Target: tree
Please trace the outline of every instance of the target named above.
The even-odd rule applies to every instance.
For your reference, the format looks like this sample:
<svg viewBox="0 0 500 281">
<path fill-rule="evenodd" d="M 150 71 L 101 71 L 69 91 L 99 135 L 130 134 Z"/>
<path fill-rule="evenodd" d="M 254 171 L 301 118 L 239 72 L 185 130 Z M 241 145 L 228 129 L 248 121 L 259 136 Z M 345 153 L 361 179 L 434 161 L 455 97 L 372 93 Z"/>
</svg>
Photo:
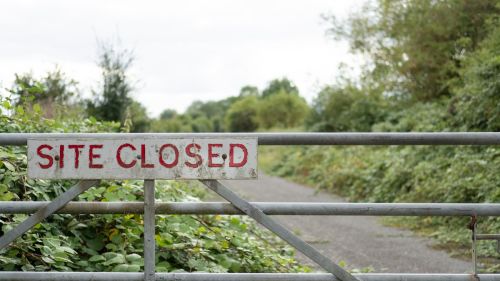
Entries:
<svg viewBox="0 0 500 281">
<path fill-rule="evenodd" d="M 130 125 L 129 132 L 145 132 L 149 131 L 150 127 L 151 120 L 148 116 L 146 108 L 142 104 L 138 102 L 133 100 L 131 104 L 127 107 L 126 116 L 126 120 L 130 120 Z"/>
<path fill-rule="evenodd" d="M 133 89 L 132 83 L 128 77 L 127 73 L 133 62 L 133 54 L 127 50 L 117 50 L 112 44 L 101 44 L 99 52 L 99 60 L 98 64 L 102 72 L 102 82 L 98 90 L 93 91 L 95 98 L 93 101 L 88 101 L 88 109 L 89 115 L 93 116 L 100 120 L 113 121 L 119 122 L 123 125 L 127 116 L 127 108 L 133 104 L 133 100 L 131 96 Z"/>
<path fill-rule="evenodd" d="M 257 118 L 258 102 L 257 97 L 253 96 L 248 96 L 239 100 L 230 106 L 225 117 L 225 125 L 226 131 L 237 132 L 251 132 L 257 130 L 259 126 Z"/>
<path fill-rule="evenodd" d="M 160 115 L 160 119 L 162 120 L 166 120 L 171 119 L 177 116 L 178 115 L 176 110 L 172 109 L 164 109 Z"/>
<path fill-rule="evenodd" d="M 465 65 L 462 71 L 463 85 L 457 89 L 458 94 L 452 101 L 449 111 L 452 114 L 455 127 L 461 130 L 474 131 L 500 131 L 500 32 L 500 28 L 496 28 L 487 39 L 483 41 L 479 49 L 466 60 Z"/>
<path fill-rule="evenodd" d="M 262 92 L 262 97 L 265 98 L 269 97 L 275 94 L 277 94 L 283 92 L 290 94 L 298 95 L 299 91 L 297 87 L 290 80 L 286 78 L 282 78 L 280 79 L 276 79 L 271 81 L 267 87 Z"/>
<path fill-rule="evenodd" d="M 192 120 L 190 116 L 182 114 L 180 114 L 168 119 L 157 119 L 152 121 L 151 126 L 151 132 L 193 132 L 192 124 Z"/>
<path fill-rule="evenodd" d="M 258 88 L 254 86 L 248 85 L 241 88 L 240 91 L 239 97 L 254 96 L 258 97 L 260 95 L 259 92 Z"/>
<path fill-rule="evenodd" d="M 193 120 L 197 120 L 203 123 L 199 125 L 195 124 L 191 124 L 193 131 L 206 131 L 221 132 L 226 130 L 224 127 L 224 117 L 226 113 L 229 108 L 235 101 L 239 100 L 239 97 L 230 97 L 222 100 L 202 102 L 203 101 L 195 101 L 186 109 L 185 115 L 189 116 Z M 209 124 L 205 121 L 208 120 Z"/>
<path fill-rule="evenodd" d="M 268 129 L 273 127 L 284 128 L 289 128 L 302 125 L 309 111 L 309 107 L 304 99 L 298 95 L 290 94 L 283 89 L 281 89 L 279 93 L 274 93 L 266 98 L 263 98 L 259 103 L 258 117 L 259 123 L 262 127 Z"/>
<path fill-rule="evenodd" d="M 379 0 L 373 2 L 369 2 L 358 12 L 353 14 L 345 21 L 339 21 L 333 17 L 327 17 L 332 23 L 331 31 L 336 40 L 348 40 L 352 52 L 364 55 L 370 59 L 366 68 L 369 78 L 386 87 L 386 92 L 391 95 L 397 95 L 421 101 L 428 101 L 443 96 L 450 96 L 450 87 L 458 76 L 460 66 L 463 59 L 466 55 L 475 49 L 478 44 L 488 33 L 490 20 L 499 14 L 498 0 L 477 0 L 473 1 L 463 0 Z"/>
<path fill-rule="evenodd" d="M 29 110 L 36 104 L 40 107 L 45 118 L 67 117 L 71 114 L 81 115 L 79 100 L 79 92 L 76 81 L 67 77 L 57 66 L 53 71 L 48 72 L 45 76 L 39 79 L 35 78 L 32 73 L 16 74 L 14 83 L 12 87 L 9 91 L 15 100 L 16 105 L 20 105 Z"/>
<path fill-rule="evenodd" d="M 379 95 L 371 94 L 365 94 L 364 91 L 352 85 L 345 85 L 341 86 L 328 86 L 322 89 L 313 102 L 312 111 L 307 121 L 307 126 L 310 131 L 362 131 L 364 132 L 371 131 L 372 126 L 383 119 L 385 108 L 382 100 Z"/>
</svg>

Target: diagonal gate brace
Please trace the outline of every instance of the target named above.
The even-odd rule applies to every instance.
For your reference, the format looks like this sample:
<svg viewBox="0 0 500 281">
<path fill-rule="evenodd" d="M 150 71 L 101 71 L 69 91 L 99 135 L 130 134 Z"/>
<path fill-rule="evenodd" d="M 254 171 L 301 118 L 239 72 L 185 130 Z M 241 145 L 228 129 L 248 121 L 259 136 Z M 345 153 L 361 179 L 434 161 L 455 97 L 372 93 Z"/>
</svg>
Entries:
<svg viewBox="0 0 500 281">
<path fill-rule="evenodd" d="M 216 180 L 199 180 L 210 189 L 231 203 L 236 207 L 274 233 L 294 247 L 319 265 L 324 269 L 342 281 L 359 281 L 356 278 L 338 265 L 333 262 L 313 247 L 295 235 L 287 229 L 267 215 L 261 210 L 247 201 L 243 199 L 220 182 Z"/>
<path fill-rule="evenodd" d="M 99 182 L 98 180 L 84 180 L 80 181 L 68 190 L 56 198 L 47 205 L 42 207 L 36 212 L 29 217 L 14 228 L 0 237 L 0 250 L 4 248 L 27 231 L 43 220 L 57 211 L 63 207 L 69 202 L 82 193 Z"/>
</svg>

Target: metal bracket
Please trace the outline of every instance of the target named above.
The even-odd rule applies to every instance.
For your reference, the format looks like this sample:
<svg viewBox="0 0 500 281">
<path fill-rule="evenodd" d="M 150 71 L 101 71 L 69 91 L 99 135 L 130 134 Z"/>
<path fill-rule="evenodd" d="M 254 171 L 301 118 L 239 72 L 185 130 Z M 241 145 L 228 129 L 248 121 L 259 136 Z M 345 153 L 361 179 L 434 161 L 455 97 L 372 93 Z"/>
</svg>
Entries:
<svg viewBox="0 0 500 281">
<path fill-rule="evenodd" d="M 497 242 L 497 252 L 500 253 L 500 234 L 476 234 L 476 240 L 496 240 Z"/>
<path fill-rule="evenodd" d="M 268 229 L 273 232 L 319 265 L 328 272 L 333 274 L 334 276 L 343 281 L 359 281 L 355 277 L 325 256 L 277 222 L 263 212 L 262 210 L 243 199 L 220 182 L 216 180 L 199 180 L 210 189 L 231 203 L 236 207 Z"/>
<path fill-rule="evenodd" d="M 13 229 L 3 235 L 0 239 L 0 249 L 4 248 L 27 231 L 37 224 L 63 207 L 69 202 L 85 191 L 99 182 L 99 180 L 84 180 L 79 182 L 68 190 L 56 198 L 47 205 L 41 208 L 36 212 L 18 225 Z"/>
</svg>

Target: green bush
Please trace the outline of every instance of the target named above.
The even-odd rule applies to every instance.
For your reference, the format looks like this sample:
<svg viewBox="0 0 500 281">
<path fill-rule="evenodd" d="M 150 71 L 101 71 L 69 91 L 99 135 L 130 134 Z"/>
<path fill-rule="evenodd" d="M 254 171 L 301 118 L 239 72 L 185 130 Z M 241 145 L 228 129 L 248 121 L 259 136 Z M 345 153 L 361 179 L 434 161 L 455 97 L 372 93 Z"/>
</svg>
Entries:
<svg viewBox="0 0 500 281">
<path fill-rule="evenodd" d="M 139 271 L 143 269 L 143 224 L 141 215 L 74 215 L 58 214 L 51 216 L 15 241 L 7 248 L 0 250 L 0 270 L 49 271 Z M 294 260 L 293 251 L 274 235 L 257 227 L 249 218 L 237 216 L 158 215 L 156 219 L 156 259 L 157 271 L 257 272 L 294 272 L 307 270 Z M 25 146 L 0 146 L 0 200 L 33 201 L 44 201 L 53 199 L 73 185 L 73 181 L 40 180 L 28 179 L 26 172 L 27 159 Z M 62 122 L 41 118 L 41 110 L 36 110 L 34 115 L 25 113 L 22 107 L 13 107 L 8 99 L 0 99 L 0 133 L 34 132 L 108 132 L 118 130 L 118 123 L 100 123 L 92 119 Z M 103 181 L 78 197 L 78 201 L 143 201 L 143 190 L 142 181 Z M 158 181 L 156 187 L 156 199 L 163 201 L 198 201 L 205 192 L 198 186 L 186 181 Z M 28 217 L 21 214 L 16 215 L 1 214 L 0 219 L 0 236 Z"/>
<path fill-rule="evenodd" d="M 384 100 L 379 96 L 375 94 L 367 94 L 353 85 L 345 85 L 343 86 L 330 86 L 326 87 L 319 92 L 313 103 L 311 113 L 306 123 L 309 131 L 321 131 L 325 132 L 332 131 L 361 131 L 366 132 L 371 131 L 374 124 L 382 120 L 385 115 L 386 106 Z"/>
<path fill-rule="evenodd" d="M 355 147 L 351 146 L 334 148 L 314 147 L 284 148 L 273 159 L 274 165 L 268 164 L 268 172 L 341 195 L 354 202 L 422 202 L 445 203 L 467 203 L 498 202 L 500 198 L 500 174 L 496 171 L 500 170 L 500 147 L 451 147 L 447 146 L 395 147 Z M 461 254 L 467 253 L 470 248 L 470 232 L 465 227 L 468 218 L 456 218 L 433 217 L 433 218 L 403 219 L 397 222 L 417 230 L 432 229 L 428 234 L 437 238 L 444 243 L 450 243 L 462 250 Z M 479 219 L 479 228 L 485 233 L 498 233 L 500 229 L 500 219 L 488 217 Z M 495 258 L 500 257 L 493 243 L 480 243 L 480 255 Z"/>
<path fill-rule="evenodd" d="M 226 114 L 225 119 L 225 127 L 227 131 L 234 132 L 252 132 L 256 130 L 259 126 L 257 117 L 258 111 L 258 97 L 251 95 L 242 98 L 237 101 L 230 106 Z"/>
<path fill-rule="evenodd" d="M 263 98 L 259 101 L 258 108 L 258 116 L 259 126 L 261 129 L 280 128 L 291 128 L 303 125 L 305 118 L 309 112 L 309 108 L 304 98 L 300 97 L 297 93 L 288 93 L 284 91 L 278 92 Z"/>
<path fill-rule="evenodd" d="M 496 28 L 490 35 L 481 45 L 481 48 L 468 58 L 462 71 L 463 82 L 463 86 L 457 90 L 458 94 L 451 105 L 454 115 L 454 126 L 465 130 L 484 131 L 500 131 L 500 28 Z"/>
</svg>

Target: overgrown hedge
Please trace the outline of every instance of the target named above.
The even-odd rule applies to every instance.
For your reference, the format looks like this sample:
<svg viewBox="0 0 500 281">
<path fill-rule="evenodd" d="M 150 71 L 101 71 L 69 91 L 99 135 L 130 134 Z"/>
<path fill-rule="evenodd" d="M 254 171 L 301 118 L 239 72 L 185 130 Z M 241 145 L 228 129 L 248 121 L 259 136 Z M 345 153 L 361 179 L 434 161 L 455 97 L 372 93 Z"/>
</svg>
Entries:
<svg viewBox="0 0 500 281">
<path fill-rule="evenodd" d="M 378 147 L 356 146 L 328 147 L 310 147 L 297 147 L 265 148 L 262 152 L 263 167 L 272 174 L 284 177 L 344 196 L 353 202 L 406 202 L 475 203 L 500 202 L 500 148 L 495 146 L 390 146 Z M 470 253 L 470 231 L 466 228 L 469 218 L 435 217 L 407 218 L 391 221 L 439 239 L 442 245 L 465 257 Z M 441 127 L 446 123 L 446 102 L 440 104 L 419 104 L 403 112 L 391 113 L 398 115 L 393 123 L 389 117 L 384 123 L 378 123 L 375 127 L 385 131 L 442 131 Z M 496 241 L 482 241 L 478 243 L 480 256 L 489 260 L 493 259 L 497 266 L 490 267 L 490 271 L 498 269 L 497 261 L 500 256 L 496 249 Z M 481 233 L 500 233 L 500 219 L 491 217 L 487 218 L 480 217 L 478 226 Z"/>
<path fill-rule="evenodd" d="M 0 251 L 0 270 L 49 271 L 139 271 L 143 269 L 143 223 L 141 215 L 72 215 L 58 214 L 51 216 L 18 239 L 8 247 Z M 234 216 L 225 216 L 159 215 L 156 219 L 156 261 L 157 271 L 255 272 L 294 272 L 308 270 L 294 261 L 292 249 L 284 244 L 268 231 L 264 231 L 246 217 Z M 27 160 L 26 147 L 0 146 L 0 200 L 33 201 L 51 200 L 63 192 L 75 182 L 69 181 L 34 180 L 27 178 L 26 171 Z M 34 107 L 28 114 L 22 107 L 14 108 L 8 99 L 1 99 L 0 104 L 0 133 L 29 132 L 108 132 L 117 130 L 116 124 L 98 122 L 92 119 L 80 121 L 59 121 L 43 119 L 39 107 Z M 78 197 L 79 201 L 141 201 L 143 197 L 142 181 L 104 181 Z M 204 190 L 195 184 L 184 181 L 158 181 L 156 187 L 156 199 L 163 201 L 199 201 L 204 194 Z M 10 230 L 18 223 L 25 219 L 27 215 L 8 215 L 0 214 L 0 235 Z"/>
</svg>

